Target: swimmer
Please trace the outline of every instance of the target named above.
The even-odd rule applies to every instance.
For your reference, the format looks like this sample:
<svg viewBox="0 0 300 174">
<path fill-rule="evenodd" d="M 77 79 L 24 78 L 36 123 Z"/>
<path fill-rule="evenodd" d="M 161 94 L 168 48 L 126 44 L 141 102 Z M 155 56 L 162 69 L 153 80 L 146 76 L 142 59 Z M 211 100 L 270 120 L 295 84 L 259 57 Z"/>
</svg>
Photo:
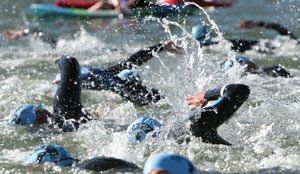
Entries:
<svg viewBox="0 0 300 174">
<path fill-rule="evenodd" d="M 53 48 L 56 46 L 57 42 L 57 40 L 44 33 L 38 26 L 30 26 L 30 27 L 20 30 L 8 30 L 0 33 L 0 35 L 4 36 L 6 39 L 10 40 L 14 40 L 29 36 L 33 36 L 39 38 L 46 43 L 49 43 Z"/>
<path fill-rule="evenodd" d="M 238 52 L 244 52 L 248 50 L 252 50 L 252 49 L 257 47 L 256 51 L 262 53 L 271 53 L 272 50 L 276 48 L 276 45 L 271 41 L 265 43 L 258 40 L 251 40 L 233 39 L 228 39 L 227 41 L 231 42 L 231 49 Z M 212 45 L 217 44 L 220 42 L 218 41 L 213 39 L 208 36 L 208 34 L 207 30 L 205 26 L 201 24 L 197 25 L 192 28 L 192 36 L 199 42 L 201 46 L 208 46 Z"/>
<path fill-rule="evenodd" d="M 127 129 L 127 136 L 130 143 L 135 144 L 139 142 L 141 142 L 145 140 L 146 136 L 150 136 L 154 138 L 158 136 L 160 127 L 162 126 L 160 122 L 154 118 L 152 118 L 148 116 L 142 116 L 130 124 Z"/>
<path fill-rule="evenodd" d="M 293 39 L 297 40 L 298 38 L 289 30 L 282 25 L 277 23 L 271 23 L 262 21 L 246 20 L 241 20 L 240 23 L 240 28 L 248 29 L 256 27 L 262 27 L 266 29 L 271 29 L 277 31 L 280 35 L 285 36 L 287 36 Z"/>
<path fill-rule="evenodd" d="M 80 71 L 79 63 L 75 58 L 67 56 L 61 56 L 56 62 L 60 70 L 60 81 L 55 95 L 53 101 L 53 114 L 43 108 L 41 104 L 35 106 L 31 104 L 27 104 L 20 107 L 12 114 L 9 123 L 13 125 L 39 125 L 45 123 L 51 126 L 56 126 L 60 128 L 65 132 L 71 132 L 78 129 L 80 124 L 86 122 L 91 119 L 89 114 L 85 112 L 81 103 L 81 98 Z"/>
<path fill-rule="evenodd" d="M 283 77 L 288 78 L 293 77 L 291 74 L 280 65 L 278 65 L 267 67 L 259 67 L 247 57 L 243 56 L 236 56 L 236 61 L 231 60 L 227 60 L 221 64 L 221 67 L 226 70 L 234 66 L 235 62 L 236 62 L 240 65 L 245 67 L 244 69 L 245 73 L 248 73 L 262 75 L 267 75 L 273 77 Z"/>
<path fill-rule="evenodd" d="M 158 90 L 153 88 L 151 89 L 142 84 L 141 78 L 133 68 L 134 66 L 141 65 L 152 58 L 154 53 L 156 54 L 164 50 L 178 53 L 177 48 L 173 47 L 170 41 L 165 41 L 167 42 L 157 44 L 153 46 L 143 49 L 137 52 L 128 58 L 122 61 L 116 65 L 106 69 L 100 69 L 96 67 L 90 66 L 82 66 L 80 69 L 80 75 L 81 85 L 83 89 L 96 90 L 110 90 L 117 93 L 122 96 L 124 100 L 130 101 L 135 104 L 141 106 L 145 105 L 159 101 L 162 97 Z M 57 78 L 52 83 L 58 83 L 61 79 Z"/>
<path fill-rule="evenodd" d="M 164 152 L 162 153 L 156 154 L 148 158 L 144 166 L 143 170 L 143 174 L 195 174 L 199 173 L 198 169 L 194 166 L 190 160 L 185 157 L 172 152 Z"/>
<path fill-rule="evenodd" d="M 118 169 L 123 171 L 126 170 L 137 170 L 140 168 L 139 167 L 132 163 L 124 160 L 112 157 L 107 157 L 103 156 L 99 157 L 95 157 L 91 159 L 84 160 L 80 160 L 73 158 L 71 154 L 65 149 L 61 146 L 56 144 L 45 144 L 39 146 L 34 149 L 32 153 L 26 161 L 26 164 L 37 164 L 47 162 L 53 163 L 56 165 L 64 167 L 69 167 L 74 166 L 82 169 L 100 172 L 105 171 L 112 169 Z"/>
<path fill-rule="evenodd" d="M 184 130 L 184 126 L 180 127 L 181 130 L 170 131 L 172 135 L 171 136 L 177 139 L 178 143 L 182 143 L 182 141 L 188 142 L 190 138 L 186 137 L 189 133 L 196 137 L 201 137 L 204 143 L 231 145 L 231 144 L 219 136 L 217 132 L 217 128 L 232 117 L 232 116 L 244 102 L 248 97 L 250 93 L 249 87 L 245 85 L 241 84 L 228 84 L 221 87 L 204 92 L 200 92 L 194 95 L 187 97 L 187 101 L 190 107 L 193 110 L 189 113 L 188 124 L 187 128 L 190 130 Z M 152 137 L 156 137 L 159 133 L 159 129 L 162 127 L 158 120 L 147 116 L 145 116 L 138 119 L 129 125 L 127 131 L 127 135 L 130 142 L 134 144 L 138 142 L 142 142 L 149 135 Z M 215 100 L 211 105 L 205 106 L 208 102 Z"/>
</svg>

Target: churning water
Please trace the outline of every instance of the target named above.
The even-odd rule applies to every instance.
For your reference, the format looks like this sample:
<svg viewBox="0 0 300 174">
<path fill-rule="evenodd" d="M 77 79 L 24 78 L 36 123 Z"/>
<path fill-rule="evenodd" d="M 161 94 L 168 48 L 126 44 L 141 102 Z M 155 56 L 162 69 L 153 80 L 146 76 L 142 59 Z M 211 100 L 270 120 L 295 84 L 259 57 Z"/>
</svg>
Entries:
<svg viewBox="0 0 300 174">
<path fill-rule="evenodd" d="M 0 124 L 0 173 L 42 173 L 90 173 L 76 168 L 63 168 L 47 163 L 35 166 L 25 165 L 24 161 L 34 147 L 46 143 L 57 143 L 69 150 L 75 158 L 86 159 L 102 155 L 120 158 L 133 162 L 142 167 L 149 155 L 164 151 L 173 151 L 188 156 L 201 171 L 216 173 L 300 173 L 300 100 L 300 68 L 299 45 L 294 41 L 284 37 L 276 37 L 277 33 L 261 29 L 242 30 L 238 28 L 239 19 L 256 19 L 281 23 L 300 37 L 300 2 L 296 0 L 240 0 L 230 9 L 206 9 L 209 16 L 218 26 L 222 35 L 213 29 L 211 35 L 223 36 L 227 38 L 259 39 L 263 41 L 275 40 L 279 47 L 268 54 L 262 54 L 252 50 L 245 53 L 261 66 L 280 64 L 284 66 L 296 77 L 292 78 L 275 78 L 253 75 L 241 76 L 242 68 L 237 67 L 228 71 L 222 70 L 218 64 L 236 54 L 229 51 L 229 44 L 225 41 L 207 48 L 200 49 L 198 44 L 189 37 L 192 25 L 202 22 L 215 27 L 200 9 L 193 16 L 163 19 L 143 19 L 77 20 L 58 17 L 45 20 L 37 20 L 26 15 L 26 9 L 32 1 L 2 0 L 0 4 L 0 30 L 24 27 L 33 21 L 38 24 L 48 33 L 59 38 L 58 45 L 54 48 L 34 37 L 29 37 L 14 41 L 9 41 L 2 38 L 0 44 L 0 116 L 2 120 Z M 46 108 L 52 111 L 52 100 L 56 87 L 50 83 L 55 77 L 58 71 L 54 62 L 62 53 L 77 57 L 81 65 L 92 65 L 106 68 L 124 59 L 140 49 L 171 38 L 176 39 L 186 49 L 181 56 L 163 52 L 137 69 L 146 84 L 159 89 L 166 97 L 156 104 L 143 107 L 138 107 L 129 102 L 125 103 L 115 94 L 105 91 L 82 91 L 82 104 L 94 114 L 96 120 L 89 122 L 73 133 L 65 133 L 45 128 L 30 128 L 8 126 L 6 121 L 11 111 L 21 104 L 43 102 Z M 166 130 L 183 124 L 188 112 L 188 108 L 185 97 L 198 91 L 222 85 L 227 83 L 243 83 L 250 86 L 251 92 L 249 99 L 226 124 L 222 125 L 218 131 L 224 138 L 233 144 L 233 146 L 214 145 L 202 143 L 200 139 L 195 138 L 188 144 L 178 144 L 163 134 L 158 139 L 150 139 L 137 145 L 130 145 L 127 140 L 125 131 L 113 131 L 112 125 L 126 126 L 141 115 L 148 114 L 162 121 Z M 115 173 L 118 171 L 110 171 L 106 173 Z M 102 109 L 97 109 L 100 104 Z"/>
</svg>

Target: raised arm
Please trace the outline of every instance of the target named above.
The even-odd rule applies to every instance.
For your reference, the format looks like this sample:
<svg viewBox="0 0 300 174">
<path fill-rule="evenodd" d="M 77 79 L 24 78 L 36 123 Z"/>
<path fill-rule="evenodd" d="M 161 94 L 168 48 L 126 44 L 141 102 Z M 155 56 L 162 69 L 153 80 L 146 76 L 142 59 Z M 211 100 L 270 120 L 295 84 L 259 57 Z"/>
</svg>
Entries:
<svg viewBox="0 0 300 174">
<path fill-rule="evenodd" d="M 217 133 L 217 128 L 230 118 L 238 109 L 244 102 L 248 97 L 250 93 L 249 87 L 245 85 L 241 84 L 231 84 L 221 87 L 206 91 L 203 98 L 203 99 L 208 100 L 213 100 L 218 99 L 214 103 L 209 106 L 202 108 L 196 109 L 190 112 L 189 120 L 191 121 L 190 128 L 191 134 L 197 137 L 201 137 L 203 142 L 215 144 L 222 144 L 229 145 L 231 144 L 220 137 Z"/>
<path fill-rule="evenodd" d="M 137 52 L 128 58 L 122 61 L 115 66 L 108 68 L 108 72 L 109 71 L 114 74 L 116 74 L 125 69 L 130 69 L 134 66 L 132 65 L 141 65 L 145 62 L 149 60 L 153 57 L 153 53 L 158 53 L 162 51 L 163 49 L 163 44 L 160 43 L 153 46 L 145 48 Z"/>
<path fill-rule="evenodd" d="M 83 108 L 81 101 L 81 85 L 80 87 L 81 82 L 79 77 L 80 75 L 80 68 L 77 59 L 72 57 L 62 55 L 56 62 L 60 70 L 60 76 L 61 76 L 54 98 L 53 102 L 53 106 L 54 114 L 53 114 L 55 122 L 57 123 L 59 127 L 63 127 L 64 123 L 68 120 L 72 120 L 80 122 L 85 122 L 90 119 L 88 113 L 84 113 Z"/>
</svg>

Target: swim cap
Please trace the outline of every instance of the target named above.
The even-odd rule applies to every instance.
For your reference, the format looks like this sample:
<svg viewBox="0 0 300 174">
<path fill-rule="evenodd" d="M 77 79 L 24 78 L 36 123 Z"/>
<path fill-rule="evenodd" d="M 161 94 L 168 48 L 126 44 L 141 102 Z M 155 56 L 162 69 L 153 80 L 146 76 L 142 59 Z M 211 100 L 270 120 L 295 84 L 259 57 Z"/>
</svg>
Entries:
<svg viewBox="0 0 300 174">
<path fill-rule="evenodd" d="M 10 124 L 25 125 L 30 125 L 34 123 L 36 119 L 36 115 L 34 107 L 32 104 L 26 104 L 17 108 L 16 111 L 11 114 L 11 118 L 9 122 Z"/>
<path fill-rule="evenodd" d="M 205 36 L 207 33 L 205 26 L 201 24 L 197 25 L 192 28 L 192 36 L 197 40 L 201 42 L 204 41 L 205 37 Z"/>
<path fill-rule="evenodd" d="M 159 169 L 167 171 L 170 174 L 195 174 L 197 173 L 197 169 L 194 166 L 187 158 L 177 154 L 170 152 L 163 152 L 165 153 L 160 153 L 153 156 L 149 158 L 146 162 L 144 166 L 143 172 L 144 174 L 148 174 L 153 170 L 157 170 Z"/>
<path fill-rule="evenodd" d="M 139 118 L 129 125 L 127 129 L 127 136 L 130 142 L 134 144 L 138 142 L 142 142 L 146 137 L 147 133 L 150 133 L 151 131 L 151 136 L 154 137 L 158 136 L 159 130 L 159 129 L 161 126 L 161 124 L 155 119 L 148 116 L 144 116 Z"/>
<path fill-rule="evenodd" d="M 62 131 L 65 132 L 72 132 L 78 129 L 79 127 L 79 123 L 75 121 L 66 120 L 63 124 L 62 127 Z"/>
<path fill-rule="evenodd" d="M 136 70 L 130 69 L 127 69 L 123 70 L 119 73 L 116 75 L 123 80 L 127 80 L 129 81 L 141 83 L 141 78 L 138 74 Z"/>
<path fill-rule="evenodd" d="M 90 71 L 89 67 L 88 67 L 82 66 L 84 67 L 80 67 L 80 78 L 83 79 L 88 79 L 90 76 L 91 71 Z"/>
<path fill-rule="evenodd" d="M 236 61 L 241 64 L 241 63 L 245 63 L 249 61 L 249 58 L 245 56 L 239 55 L 240 56 L 236 56 Z"/>
<path fill-rule="evenodd" d="M 41 145 L 34 149 L 33 152 L 27 161 L 30 164 L 35 164 L 43 162 L 51 162 L 56 164 L 60 166 L 71 166 L 75 160 L 72 158 L 68 151 L 65 150 L 62 146 L 55 144 L 43 144 L 45 145 Z"/>
<path fill-rule="evenodd" d="M 232 67 L 234 63 L 233 60 L 227 60 L 221 63 L 221 67 L 226 70 Z"/>
</svg>

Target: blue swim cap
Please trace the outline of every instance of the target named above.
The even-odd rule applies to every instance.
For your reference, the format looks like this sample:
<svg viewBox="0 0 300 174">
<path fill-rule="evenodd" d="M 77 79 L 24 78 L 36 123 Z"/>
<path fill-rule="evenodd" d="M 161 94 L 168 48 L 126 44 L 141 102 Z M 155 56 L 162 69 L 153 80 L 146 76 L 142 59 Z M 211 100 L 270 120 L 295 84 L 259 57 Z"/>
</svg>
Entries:
<svg viewBox="0 0 300 174">
<path fill-rule="evenodd" d="M 35 164 L 43 162 L 51 162 L 56 164 L 60 166 L 71 166 L 75 160 L 72 158 L 68 151 L 65 150 L 62 146 L 55 144 L 43 144 L 45 145 L 41 145 L 34 149 L 32 154 L 31 155 L 27 160 L 28 163 L 31 164 Z"/>
<path fill-rule="evenodd" d="M 198 173 L 196 168 L 194 166 L 187 158 L 177 154 L 170 152 L 163 152 L 165 153 L 160 153 L 153 156 L 149 158 L 146 162 L 144 166 L 143 173 L 146 174 L 150 173 L 152 170 L 156 170 L 159 169 L 167 171 L 170 174 L 194 174 Z"/>
<path fill-rule="evenodd" d="M 62 131 L 65 132 L 72 132 L 78 129 L 79 127 L 79 123 L 75 121 L 66 120 L 63 124 L 62 127 Z"/>
<path fill-rule="evenodd" d="M 90 76 L 91 72 L 89 68 L 84 66 L 82 67 L 80 67 L 80 78 L 83 79 L 88 79 Z"/>
<path fill-rule="evenodd" d="M 159 130 L 159 129 L 161 126 L 161 124 L 155 119 L 148 116 L 144 116 L 139 118 L 129 125 L 127 129 L 127 136 L 130 142 L 134 144 L 138 142 L 142 142 L 146 137 L 147 133 L 150 133 L 151 131 L 151 136 L 154 137 L 158 136 Z"/>
<path fill-rule="evenodd" d="M 25 125 L 31 125 L 35 122 L 36 118 L 36 115 L 34 107 L 32 104 L 26 104 L 17 108 L 16 111 L 11 114 L 11 118 L 9 122 L 10 124 Z"/>
<path fill-rule="evenodd" d="M 192 28 L 192 33 L 191 33 L 193 37 L 197 40 L 201 42 L 204 41 L 205 37 L 206 33 L 207 35 L 206 27 L 204 25 L 200 24 L 195 26 Z"/>
<path fill-rule="evenodd" d="M 239 63 L 244 63 L 249 61 L 249 58 L 245 56 L 239 55 L 240 56 L 236 56 L 236 61 Z"/>
<path fill-rule="evenodd" d="M 141 78 L 138 74 L 136 70 L 130 69 L 127 69 L 123 70 L 116 75 L 123 80 L 127 80 L 129 81 L 141 83 Z"/>
<path fill-rule="evenodd" d="M 221 64 L 221 67 L 226 70 L 230 68 L 232 68 L 232 67 L 234 63 L 234 61 L 232 60 L 227 60 L 225 61 Z"/>
</svg>

